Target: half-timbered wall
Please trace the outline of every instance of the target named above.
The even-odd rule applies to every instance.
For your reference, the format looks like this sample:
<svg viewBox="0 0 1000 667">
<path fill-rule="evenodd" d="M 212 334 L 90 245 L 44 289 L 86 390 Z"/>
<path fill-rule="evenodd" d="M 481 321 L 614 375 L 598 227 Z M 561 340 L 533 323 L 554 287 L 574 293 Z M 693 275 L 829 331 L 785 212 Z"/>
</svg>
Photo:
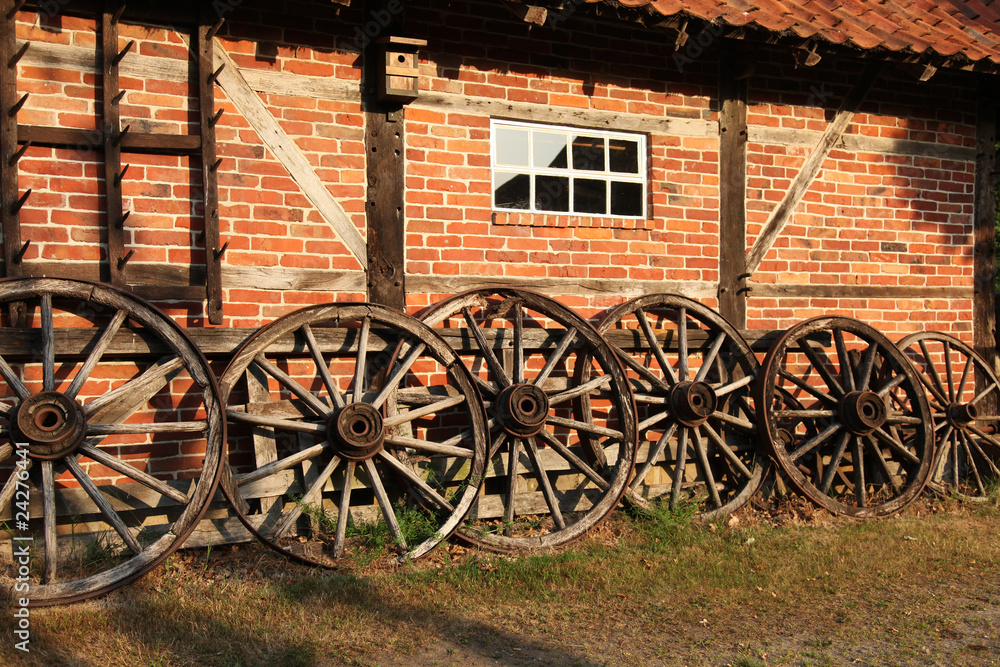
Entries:
<svg viewBox="0 0 1000 667">
<path fill-rule="evenodd" d="M 784 52 L 762 48 L 738 51 L 737 73 L 747 85 L 746 238 L 720 238 L 719 38 L 710 31 L 690 35 L 677 53 L 676 34 L 593 17 L 582 5 L 551 13 L 544 28 L 522 21 L 500 4 L 407 2 L 401 32 L 429 42 L 421 54 L 421 95 L 403 111 L 406 300 L 411 310 L 483 282 L 509 283 L 546 292 L 592 316 L 630 296 L 656 291 L 680 292 L 717 307 L 720 245 L 739 244 L 750 250 L 789 188 L 800 187 L 802 198 L 745 284 L 748 329 L 779 329 L 810 315 L 833 312 L 864 318 L 893 337 L 928 326 L 971 338 L 972 230 L 976 109 L 973 78 L 942 71 L 926 83 L 891 65 L 883 69 L 813 179 L 796 178 L 861 74 L 862 64 L 825 58 L 817 66 L 796 68 Z M 329 2 L 269 4 L 244 1 L 215 8 L 228 19 L 216 37 L 216 108 L 224 111 L 216 126 L 225 327 L 255 327 L 308 302 L 365 298 L 366 168 L 361 46 L 382 34 L 386 9 L 358 2 L 335 13 Z M 649 137 L 649 214 L 642 220 L 492 211 L 489 159 L 491 117 L 645 133 Z M 21 212 L 25 272 L 103 277 L 98 267 L 107 258 L 101 154 L 97 142 L 68 148 L 32 146 L 18 164 L 20 191 L 33 190 Z M 123 190 L 130 284 L 185 287 L 204 280 L 203 208 L 198 157 L 123 153 Z M 99 34 L 95 20 L 21 10 L 16 37 L 32 44 L 17 66 L 18 93 L 31 93 L 18 117 L 19 124 L 95 129 L 101 106 L 101 77 L 94 66 Z M 119 27 L 120 48 L 135 41 L 120 63 L 121 125 L 135 132 L 198 133 L 198 103 L 189 25 L 166 26 L 130 21 L 127 9 Z M 204 302 L 181 297 L 156 300 L 189 327 L 205 325 Z"/>
</svg>

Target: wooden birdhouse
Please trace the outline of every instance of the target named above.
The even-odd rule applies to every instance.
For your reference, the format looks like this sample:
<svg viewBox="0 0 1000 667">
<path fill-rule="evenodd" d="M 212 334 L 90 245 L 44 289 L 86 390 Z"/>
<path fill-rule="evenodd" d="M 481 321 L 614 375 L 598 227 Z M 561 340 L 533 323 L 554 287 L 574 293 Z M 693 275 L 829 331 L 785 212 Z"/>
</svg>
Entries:
<svg viewBox="0 0 1000 667">
<path fill-rule="evenodd" d="M 381 56 L 380 61 L 383 68 L 379 75 L 378 99 L 405 103 L 417 98 L 419 89 L 419 48 L 428 44 L 425 40 L 393 36 L 377 39 Z"/>
</svg>

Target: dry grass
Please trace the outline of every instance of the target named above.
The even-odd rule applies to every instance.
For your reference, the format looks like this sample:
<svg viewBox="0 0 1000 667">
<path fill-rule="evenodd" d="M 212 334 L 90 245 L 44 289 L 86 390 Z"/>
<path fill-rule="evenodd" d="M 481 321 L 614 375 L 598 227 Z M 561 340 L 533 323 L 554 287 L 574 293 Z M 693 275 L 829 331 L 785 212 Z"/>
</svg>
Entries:
<svg viewBox="0 0 1000 667">
<path fill-rule="evenodd" d="M 345 564 L 339 571 L 314 570 L 287 562 L 256 546 L 179 553 L 147 577 L 104 598 L 63 608 L 32 610 L 31 652 L 26 659 L 6 640 L 0 648 L 3 664 L 130 665 L 589 665 L 1000 665 L 1000 510 L 995 504 L 965 507 L 951 501 L 923 501 L 896 518 L 867 524 L 833 518 L 797 500 L 767 512 L 747 510 L 723 524 L 691 524 L 682 511 L 638 518 L 619 512 L 589 537 L 560 552 L 515 559 L 447 545 L 410 566 L 394 567 L 384 561 Z M 12 637 L 11 622 L 4 618 L 0 633 Z"/>
</svg>

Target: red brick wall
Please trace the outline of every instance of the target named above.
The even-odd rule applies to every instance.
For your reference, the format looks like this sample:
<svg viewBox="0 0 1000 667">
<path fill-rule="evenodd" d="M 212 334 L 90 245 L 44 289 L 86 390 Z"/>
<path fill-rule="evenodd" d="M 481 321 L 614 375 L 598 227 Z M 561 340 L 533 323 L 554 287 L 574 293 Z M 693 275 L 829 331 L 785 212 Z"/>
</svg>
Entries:
<svg viewBox="0 0 1000 667">
<path fill-rule="evenodd" d="M 711 284 L 718 280 L 719 214 L 717 60 L 712 34 L 696 35 L 677 57 L 670 35 L 592 16 L 574 5 L 549 27 L 531 27 L 496 3 L 471 4 L 407 3 L 406 33 L 429 41 L 421 56 L 421 86 L 426 96 L 406 109 L 406 270 L 409 280 L 446 276 L 617 282 L 611 296 L 582 296 L 579 288 L 554 286 L 551 293 L 589 317 L 622 300 L 629 281 L 683 281 L 699 287 L 702 300 L 715 307 Z M 972 287 L 972 161 L 917 155 L 904 146 L 893 151 L 835 149 L 753 280 L 767 284 Z M 517 104 L 578 114 L 580 126 L 597 125 L 590 114 L 605 112 L 674 119 L 712 130 L 707 133 L 655 131 L 649 134 L 649 216 L 645 221 L 492 212 L 490 202 L 489 109 L 435 106 L 427 100 L 446 93 L 452 101 Z M 258 269 L 278 277 L 284 270 L 362 271 L 358 262 L 220 87 L 216 106 L 226 111 L 217 127 L 222 241 L 230 243 L 224 261 L 225 270 Z M 758 50 L 749 83 L 751 137 L 748 154 L 748 248 L 860 71 L 857 65 L 824 59 L 815 69 L 794 69 L 785 53 Z M 360 27 L 381 30 L 356 7 L 333 14 L 328 3 L 308 2 L 273 9 L 246 1 L 228 12 L 219 42 L 249 79 L 270 74 L 291 82 L 338 82 L 357 90 L 362 76 L 356 38 Z M 68 267 L 107 261 L 103 238 L 103 172 L 99 153 L 82 146 L 75 150 L 32 147 L 19 164 L 21 190 L 33 189 L 22 215 L 22 238 L 32 240 L 25 262 L 57 261 Z M 198 159 L 128 154 L 125 191 L 127 248 L 136 250 L 130 266 L 202 263 L 200 166 Z M 340 98 L 272 91 L 257 95 L 364 236 L 365 157 L 363 108 L 356 94 Z M 138 131 L 196 133 L 197 104 L 185 40 L 189 30 L 129 25 L 126 14 L 119 43 L 137 42 L 122 64 L 122 123 Z M 916 142 L 952 147 L 973 144 L 972 85 L 944 71 L 923 85 L 888 68 L 846 134 Z M 969 337 L 971 302 L 967 299 L 813 299 L 760 296 L 760 290 L 749 298 L 749 328 L 782 328 L 813 314 L 833 312 L 859 316 L 895 337 L 925 325 Z M 100 77 L 86 68 L 40 63 L 29 56 L 18 67 L 18 91 L 32 93 L 18 120 L 26 124 L 94 128 L 100 99 Z M 232 278 L 224 284 L 225 326 L 254 327 L 307 303 L 365 297 L 358 291 L 268 288 Z M 56 47 L 94 53 L 97 32 L 94 21 L 63 16 L 56 21 L 21 11 L 17 38 L 32 40 L 35 51 Z M 159 304 L 186 325 L 204 325 L 201 303 L 163 301 Z M 407 307 L 415 309 L 446 295 L 411 289 Z M 763 130 L 813 131 L 805 139 L 776 141 Z M 162 65 L 160 75 L 139 77 L 131 67 L 139 63 Z M 700 38 L 709 47 L 692 51 Z"/>
</svg>

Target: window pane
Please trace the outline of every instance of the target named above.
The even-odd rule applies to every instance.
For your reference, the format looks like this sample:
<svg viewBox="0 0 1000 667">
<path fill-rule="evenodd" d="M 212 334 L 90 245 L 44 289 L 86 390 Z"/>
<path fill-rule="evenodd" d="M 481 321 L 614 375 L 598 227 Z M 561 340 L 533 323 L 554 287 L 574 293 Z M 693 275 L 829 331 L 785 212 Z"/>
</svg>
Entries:
<svg viewBox="0 0 1000 667">
<path fill-rule="evenodd" d="M 568 167 L 567 152 L 566 146 L 567 142 L 567 135 L 535 131 L 533 135 L 533 163 L 535 167 L 546 168 L 560 168 L 564 169 Z"/>
<path fill-rule="evenodd" d="M 594 137 L 576 136 L 573 140 L 572 154 L 573 158 L 573 168 L 578 170 L 597 171 L 605 171 L 605 150 L 603 138 Z"/>
<path fill-rule="evenodd" d="M 529 175 L 504 172 L 494 172 L 495 208 L 502 208 L 526 210 L 530 209 L 530 179 Z"/>
<path fill-rule="evenodd" d="M 642 195 L 643 187 L 641 183 L 613 182 L 611 184 L 611 215 L 636 216 L 644 216 L 644 207 L 642 199 Z"/>
<path fill-rule="evenodd" d="M 529 166 L 529 131 L 525 129 L 501 127 L 496 127 L 494 140 L 495 146 L 496 164 L 514 166 Z"/>
<path fill-rule="evenodd" d="M 638 174 L 639 168 L 639 162 L 638 143 L 633 141 L 616 139 L 609 139 L 609 153 L 610 171 L 620 173 Z"/>
<path fill-rule="evenodd" d="M 544 211 L 552 211 L 569 212 L 569 177 L 538 175 L 535 182 L 535 208 Z"/>
<path fill-rule="evenodd" d="M 574 212 L 583 213 L 607 214 L 607 182 L 602 180 L 580 179 L 574 179 L 574 187 L 573 208 Z"/>
</svg>

